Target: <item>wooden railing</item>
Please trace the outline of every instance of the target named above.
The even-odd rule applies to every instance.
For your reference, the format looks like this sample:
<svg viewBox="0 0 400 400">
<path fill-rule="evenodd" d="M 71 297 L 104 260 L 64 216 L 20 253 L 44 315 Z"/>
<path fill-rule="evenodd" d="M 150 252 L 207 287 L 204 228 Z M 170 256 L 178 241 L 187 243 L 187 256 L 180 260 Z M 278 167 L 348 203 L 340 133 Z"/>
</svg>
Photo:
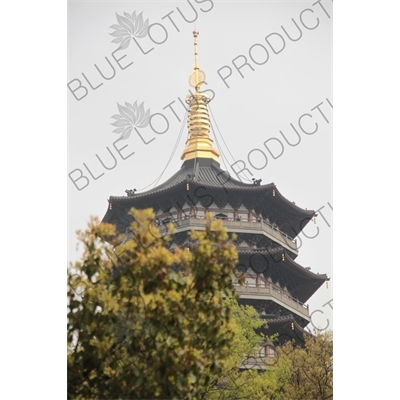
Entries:
<svg viewBox="0 0 400 400">
<path fill-rule="evenodd" d="M 297 242 L 279 229 L 266 221 L 261 219 L 250 221 L 227 219 L 220 219 L 222 223 L 227 229 L 229 231 L 248 233 L 256 233 L 258 232 L 263 233 L 268 237 L 285 248 L 298 255 Z M 203 218 L 186 217 L 185 219 L 179 220 L 170 220 L 174 224 L 178 232 L 187 228 L 199 229 L 204 229 L 207 223 L 207 220 Z"/>
<path fill-rule="evenodd" d="M 241 297 L 262 296 L 262 297 L 275 299 L 282 303 L 286 306 L 290 307 L 293 311 L 297 311 L 297 313 L 304 317 L 309 317 L 309 310 L 308 305 L 306 305 L 291 296 L 280 288 L 270 283 L 268 287 L 254 286 L 249 285 L 241 286 L 237 284 L 235 286 L 236 290 Z"/>
</svg>

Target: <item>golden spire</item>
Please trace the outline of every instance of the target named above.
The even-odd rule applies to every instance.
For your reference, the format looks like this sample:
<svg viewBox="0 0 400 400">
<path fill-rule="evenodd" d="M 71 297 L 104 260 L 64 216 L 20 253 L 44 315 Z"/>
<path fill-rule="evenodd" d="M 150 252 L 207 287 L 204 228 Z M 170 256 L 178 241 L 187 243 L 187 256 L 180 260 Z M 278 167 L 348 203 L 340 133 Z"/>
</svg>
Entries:
<svg viewBox="0 0 400 400">
<path fill-rule="evenodd" d="M 189 78 L 189 83 L 191 87 L 195 88 L 195 93 L 189 94 L 186 98 L 186 102 L 189 106 L 188 125 L 189 137 L 186 143 L 186 148 L 183 152 L 181 158 L 184 161 L 197 158 L 211 158 L 219 163 L 219 152 L 212 147 L 213 140 L 209 137 L 210 129 L 210 121 L 207 104 L 212 100 L 208 95 L 199 91 L 201 86 L 205 81 L 206 76 L 204 72 L 199 69 L 198 58 L 197 38 L 199 31 L 193 31 L 194 43 L 194 52 L 195 60 L 194 69 Z"/>
</svg>

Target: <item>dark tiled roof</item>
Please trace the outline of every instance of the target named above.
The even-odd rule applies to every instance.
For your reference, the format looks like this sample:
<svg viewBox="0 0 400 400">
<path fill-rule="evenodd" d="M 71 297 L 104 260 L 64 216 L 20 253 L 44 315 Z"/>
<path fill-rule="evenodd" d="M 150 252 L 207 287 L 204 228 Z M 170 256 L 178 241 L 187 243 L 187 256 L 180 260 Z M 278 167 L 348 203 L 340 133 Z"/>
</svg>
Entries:
<svg viewBox="0 0 400 400">
<path fill-rule="evenodd" d="M 223 188 L 227 190 L 231 189 L 254 190 L 264 190 L 267 188 L 273 188 L 276 186 L 272 183 L 265 185 L 259 186 L 252 184 L 244 183 L 231 177 L 229 173 L 221 169 L 218 163 L 210 159 L 197 159 L 195 164 L 193 160 L 189 160 L 184 163 L 179 171 L 178 171 L 165 182 L 154 188 L 144 192 L 135 194 L 133 198 L 142 198 L 165 191 L 184 183 L 195 183 L 199 185 L 204 185 L 210 188 L 220 189 Z M 126 200 L 132 199 L 132 197 L 120 196 L 111 196 L 110 201 L 127 199 Z"/>
<path fill-rule="evenodd" d="M 316 213 L 312 210 L 306 210 L 296 205 L 287 199 L 279 192 L 274 183 L 262 185 L 256 185 L 252 183 L 245 183 L 235 179 L 227 171 L 223 171 L 218 163 L 211 159 L 200 159 L 195 160 L 188 160 L 182 165 L 181 169 L 171 176 L 168 180 L 154 188 L 141 193 L 135 193 L 133 197 L 123 196 L 110 196 L 109 201 L 119 203 L 132 203 L 134 199 L 143 199 L 147 197 L 169 191 L 174 188 L 182 184 L 193 183 L 200 186 L 203 185 L 211 189 L 224 189 L 227 193 L 230 189 L 236 192 L 263 192 L 274 189 L 276 190 L 276 196 L 281 202 L 285 204 L 296 213 L 300 213 L 311 218 Z"/>
<path fill-rule="evenodd" d="M 253 183 L 245 183 L 233 178 L 229 173 L 221 169 L 219 163 L 211 159 L 200 158 L 185 161 L 180 170 L 163 183 L 152 189 L 141 193 L 137 192 L 129 196 L 110 196 L 108 209 L 102 221 L 115 223 L 118 229 L 123 231 L 130 223 L 130 217 L 125 218 L 128 209 L 132 207 L 139 208 L 155 207 L 166 208 L 168 203 L 175 204 L 177 196 L 182 201 L 183 194 L 194 194 L 197 200 L 205 196 L 196 195 L 196 190 L 201 187 L 210 190 L 209 194 L 214 198 L 219 198 L 221 202 L 226 201 L 230 203 L 229 199 L 234 200 L 236 195 L 242 201 L 252 202 L 259 207 L 261 211 L 279 220 L 280 229 L 292 238 L 294 232 L 296 237 L 316 213 L 312 210 L 302 209 L 284 197 L 278 190 L 274 183 L 262 185 L 257 181 Z M 186 188 L 188 183 L 190 187 L 190 193 Z M 219 196 L 214 197 L 215 193 Z"/>
</svg>

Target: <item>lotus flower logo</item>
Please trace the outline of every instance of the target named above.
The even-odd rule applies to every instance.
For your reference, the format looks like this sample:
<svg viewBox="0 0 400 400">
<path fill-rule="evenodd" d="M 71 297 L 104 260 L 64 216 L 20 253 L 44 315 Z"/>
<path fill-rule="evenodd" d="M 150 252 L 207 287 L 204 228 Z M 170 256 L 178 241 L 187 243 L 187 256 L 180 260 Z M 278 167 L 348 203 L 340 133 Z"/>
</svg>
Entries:
<svg viewBox="0 0 400 400">
<path fill-rule="evenodd" d="M 143 21 L 143 17 L 141 12 L 137 17 L 136 11 L 131 14 L 124 12 L 124 16 L 116 15 L 117 20 L 119 24 L 112 25 L 110 28 L 115 30 L 109 35 L 116 37 L 116 39 L 112 40 L 112 43 L 120 43 L 119 49 L 126 49 L 129 45 L 131 39 L 135 37 L 137 38 L 141 38 L 145 37 L 148 33 L 149 25 L 149 20 Z"/>
<path fill-rule="evenodd" d="M 133 127 L 142 128 L 148 126 L 151 115 L 149 110 L 151 109 L 145 110 L 143 101 L 138 107 L 137 100 L 134 104 L 130 104 L 125 101 L 125 107 L 117 103 L 118 109 L 121 114 L 116 114 L 111 117 L 116 120 L 110 124 L 116 127 L 113 131 L 113 133 L 121 133 L 120 139 L 124 140 L 130 137 Z"/>
</svg>

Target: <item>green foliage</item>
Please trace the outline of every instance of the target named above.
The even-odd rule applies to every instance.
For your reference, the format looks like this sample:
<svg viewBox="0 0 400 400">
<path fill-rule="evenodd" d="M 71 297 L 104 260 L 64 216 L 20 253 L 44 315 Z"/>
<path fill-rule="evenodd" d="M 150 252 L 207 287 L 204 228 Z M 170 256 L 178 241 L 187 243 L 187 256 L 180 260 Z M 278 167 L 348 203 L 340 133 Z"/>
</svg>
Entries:
<svg viewBox="0 0 400 400">
<path fill-rule="evenodd" d="M 304 347 L 297 345 L 293 342 L 288 342 L 276 350 L 276 361 L 271 363 L 266 361 L 264 370 L 238 371 L 237 367 L 239 360 L 244 360 L 243 353 L 232 354 L 224 364 L 223 373 L 218 377 L 217 384 L 206 394 L 205 399 L 229 400 L 234 399 L 268 400 L 328 400 L 333 398 L 333 349 L 332 332 L 319 333 L 314 337 L 305 337 Z M 256 349 L 258 340 L 256 333 L 251 331 L 256 325 L 251 326 L 251 321 L 247 319 L 246 310 L 241 309 L 240 317 L 235 319 L 241 327 L 235 331 L 235 345 L 242 349 L 248 355 L 246 346 L 254 345 L 253 349 Z M 266 342 L 274 338 L 263 338 Z M 256 315 L 253 321 L 258 321 Z"/>
<path fill-rule="evenodd" d="M 229 357 L 223 361 L 223 368 L 222 373 L 216 375 L 210 380 L 210 384 L 205 390 L 203 394 L 204 398 L 212 400 L 217 399 L 222 400 L 227 399 L 246 398 L 257 399 L 254 396 L 254 381 L 259 374 L 255 368 L 255 361 L 259 359 L 260 345 L 264 342 L 268 342 L 273 339 L 267 338 L 261 333 L 257 333 L 258 329 L 265 325 L 265 321 L 260 318 L 256 310 L 250 306 L 239 305 L 235 298 L 228 298 L 224 300 L 232 311 L 232 319 L 230 327 L 234 331 Z M 239 369 L 245 363 L 252 365 L 253 368 L 240 372 Z"/>
<path fill-rule="evenodd" d="M 79 239 L 86 246 L 82 259 L 71 268 L 68 275 L 68 397 L 76 399 L 158 399 L 198 399 L 205 388 L 209 386 L 211 377 L 221 375 L 224 363 L 231 351 L 231 343 L 238 328 L 232 321 L 233 303 L 223 299 L 235 296 L 232 281 L 238 257 L 234 246 L 219 221 L 212 222 L 210 217 L 205 231 L 191 233 L 191 238 L 197 244 L 191 252 L 175 248 L 173 252 L 169 251 L 170 238 L 161 234 L 154 224 L 154 213 L 150 210 L 132 210 L 131 214 L 134 218 L 131 228 L 135 238 L 115 247 L 118 242 L 111 239 L 115 233 L 115 227 L 92 220 L 87 230 L 79 233 Z M 101 239 L 112 241 L 110 245 Z"/>
<path fill-rule="evenodd" d="M 305 337 L 305 347 L 295 346 L 292 342 L 288 342 L 279 349 L 279 361 L 283 363 L 290 362 L 290 375 L 283 386 L 284 400 L 300 399 L 309 400 L 327 400 L 333 398 L 333 336 L 331 330 L 323 333 L 317 333 L 315 337 Z"/>
</svg>

